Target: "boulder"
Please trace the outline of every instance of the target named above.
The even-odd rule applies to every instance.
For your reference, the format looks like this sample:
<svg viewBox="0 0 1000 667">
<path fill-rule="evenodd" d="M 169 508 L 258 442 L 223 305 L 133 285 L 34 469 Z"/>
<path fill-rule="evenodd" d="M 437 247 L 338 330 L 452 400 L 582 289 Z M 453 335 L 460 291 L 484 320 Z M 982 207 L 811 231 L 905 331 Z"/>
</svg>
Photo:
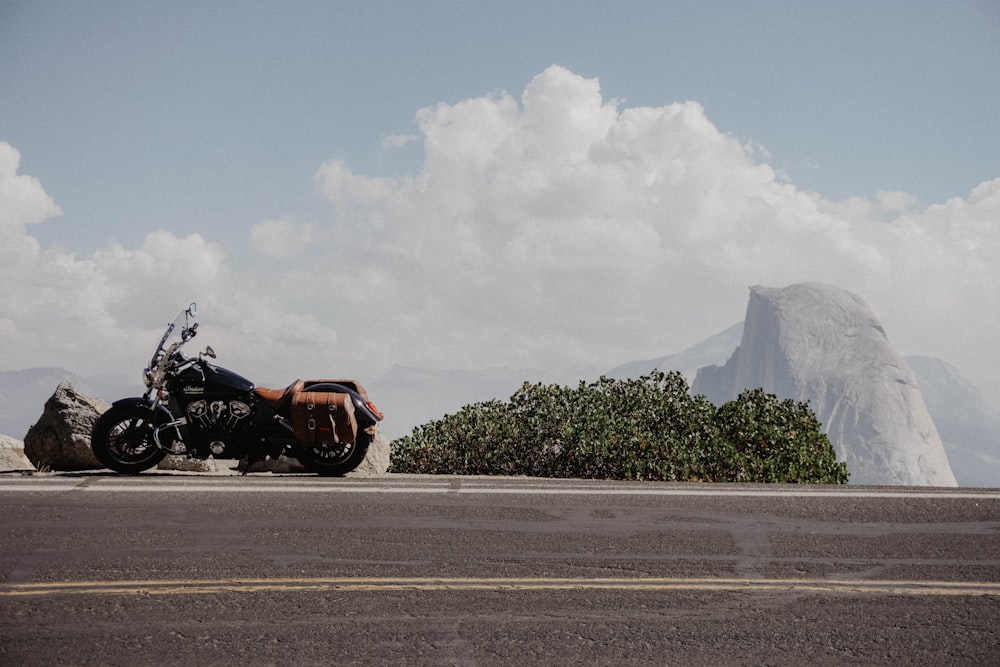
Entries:
<svg viewBox="0 0 1000 667">
<path fill-rule="evenodd" d="M 0 471 L 27 470 L 33 469 L 33 465 L 24 453 L 23 442 L 12 437 L 0 434 Z"/>
<path fill-rule="evenodd" d="M 93 455 L 90 445 L 91 432 L 98 417 L 111 406 L 100 399 L 87 397 L 78 392 L 74 386 L 67 382 L 61 382 L 51 397 L 46 401 L 42 415 L 36 423 L 30 427 L 24 439 L 24 453 L 36 469 L 43 470 L 60 470 L 65 471 L 99 469 L 104 468 Z"/>
<path fill-rule="evenodd" d="M 859 297 L 836 287 L 814 283 L 804 283 L 783 288 L 751 287 L 741 344 L 724 365 L 701 368 L 691 389 L 718 404 L 734 399 L 743 389 L 761 388 L 782 398 L 809 402 L 842 461 L 846 461 L 851 483 L 874 484 L 957 486 L 939 434 L 924 402 L 913 372 L 891 343 L 868 305 Z"/>
<path fill-rule="evenodd" d="M 357 476 L 381 476 L 387 474 L 390 463 L 390 446 L 388 438 L 381 432 L 377 432 L 369 447 L 365 458 L 359 466 L 351 474 Z"/>
<path fill-rule="evenodd" d="M 193 459 L 183 455 L 167 455 L 157 466 L 157 470 L 189 472 L 203 472 L 212 473 L 217 472 L 217 465 L 215 459 Z"/>
</svg>

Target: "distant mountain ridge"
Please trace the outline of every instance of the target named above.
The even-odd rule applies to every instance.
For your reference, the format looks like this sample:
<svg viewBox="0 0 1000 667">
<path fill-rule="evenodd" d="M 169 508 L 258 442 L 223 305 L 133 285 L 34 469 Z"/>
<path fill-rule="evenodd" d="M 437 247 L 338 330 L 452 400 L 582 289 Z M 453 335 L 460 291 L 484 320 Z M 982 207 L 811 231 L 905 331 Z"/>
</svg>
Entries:
<svg viewBox="0 0 1000 667">
<path fill-rule="evenodd" d="M 905 359 L 917 377 L 924 400 L 938 430 L 959 486 L 994 487 L 1000 486 L 1000 416 L 996 407 L 989 404 L 981 392 L 960 374 L 957 369 L 941 359 L 923 356 L 909 356 Z"/>
<path fill-rule="evenodd" d="M 708 366 L 724 364 L 739 345 L 743 334 L 743 322 L 739 322 L 724 330 L 678 353 L 652 359 L 631 362 L 615 367 L 606 374 L 609 378 L 618 379 L 638 378 L 655 369 L 681 372 L 688 380 L 689 384 L 693 383 L 699 369 Z"/>
<path fill-rule="evenodd" d="M 366 385 L 371 397 L 387 415 L 383 430 L 390 439 L 406 435 L 416 426 L 457 411 L 466 405 L 492 399 L 506 400 L 526 381 L 576 385 L 578 381 L 596 378 L 597 372 L 554 373 L 537 369 L 494 368 L 479 370 L 432 370 L 396 365 L 383 377 Z M 1000 416 L 997 409 L 953 367 L 940 359 L 910 356 L 904 358 L 916 377 L 927 410 L 934 422 L 959 486 L 1000 487 Z M 82 377 L 62 368 L 34 368 L 15 371 L 0 371 L 0 433 L 21 439 L 42 413 L 44 403 L 61 380 L 68 380 L 85 393 L 109 401 L 141 393 L 141 385 L 126 378 Z M 678 353 L 622 364 L 605 373 L 614 378 L 639 377 L 655 369 L 675 370 L 684 374 L 692 385 L 699 368 L 724 365 L 741 344 L 744 323 L 740 322 Z"/>
<path fill-rule="evenodd" d="M 143 388 L 137 381 L 129 383 L 126 379 L 107 376 L 97 376 L 83 377 L 63 368 L 53 367 L 42 367 L 19 370 L 0 371 L 0 433 L 22 440 L 31 425 L 42 415 L 45 401 L 51 396 L 60 382 L 68 381 L 83 393 L 89 396 L 102 399 L 110 403 L 119 398 L 142 393 Z"/>
<path fill-rule="evenodd" d="M 926 357 L 904 357 L 916 378 L 916 384 L 924 394 L 926 410 L 936 426 L 956 480 L 960 486 L 1000 487 L 1000 420 L 979 391 L 943 360 Z M 431 370 L 397 367 L 372 386 L 389 412 L 395 409 L 398 419 L 392 427 L 394 437 L 408 433 L 413 427 L 457 410 L 464 405 L 493 398 L 505 400 L 525 381 L 537 381 L 543 371 L 502 368 L 468 372 Z M 722 366 L 730 359 L 742 341 L 744 323 L 740 322 L 678 353 L 622 364 L 606 372 L 607 376 L 620 379 L 642 376 L 655 369 L 678 371 L 685 375 L 692 385 L 699 369 L 709 366 Z M 418 393 L 440 387 L 440 397 L 426 400 Z M 435 401 L 443 408 L 438 410 L 421 408 Z M 574 384 L 582 378 L 571 378 L 561 383 Z M 547 382 L 561 382 L 548 377 Z"/>
</svg>

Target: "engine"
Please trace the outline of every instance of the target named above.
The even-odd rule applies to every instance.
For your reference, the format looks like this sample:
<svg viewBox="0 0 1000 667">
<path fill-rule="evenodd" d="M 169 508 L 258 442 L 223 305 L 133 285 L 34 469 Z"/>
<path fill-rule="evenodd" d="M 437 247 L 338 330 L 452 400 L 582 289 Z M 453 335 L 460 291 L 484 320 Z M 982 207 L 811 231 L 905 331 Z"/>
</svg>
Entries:
<svg viewBox="0 0 1000 667">
<path fill-rule="evenodd" d="M 209 402 L 203 399 L 199 399 L 190 403 L 187 407 L 188 422 L 196 425 L 204 431 L 219 432 L 230 432 L 237 429 L 241 422 L 249 417 L 251 413 L 251 409 L 245 402 L 235 399 L 227 401 L 219 400 Z"/>
<path fill-rule="evenodd" d="M 204 444 L 189 443 L 189 452 L 197 456 L 207 456 L 208 451 L 218 456 L 224 453 L 229 445 L 235 444 L 239 439 L 239 434 L 252 425 L 250 405 L 238 399 L 208 401 L 202 398 L 189 403 L 186 410 L 189 424 L 200 434 L 197 440 Z M 206 443 L 209 451 L 202 450 Z"/>
</svg>

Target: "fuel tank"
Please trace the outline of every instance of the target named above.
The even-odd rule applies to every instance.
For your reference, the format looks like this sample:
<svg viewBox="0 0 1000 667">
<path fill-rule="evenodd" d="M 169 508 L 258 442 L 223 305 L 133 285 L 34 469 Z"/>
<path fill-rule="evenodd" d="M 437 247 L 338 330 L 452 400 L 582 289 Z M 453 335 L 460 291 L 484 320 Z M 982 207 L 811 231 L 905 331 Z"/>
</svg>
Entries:
<svg viewBox="0 0 1000 667">
<path fill-rule="evenodd" d="M 241 395 L 253 390 L 254 383 L 234 372 L 224 368 L 204 363 L 199 366 L 193 366 L 186 369 L 177 376 L 176 387 L 175 391 L 179 389 L 179 393 L 189 398 L 197 396 L 211 396 L 218 397 L 222 396 Z"/>
<path fill-rule="evenodd" d="M 210 392 L 218 392 L 231 391 L 243 393 L 251 391 L 254 387 L 254 383 L 234 372 L 221 367 L 206 364 L 204 369 L 205 375 L 206 390 Z"/>
</svg>

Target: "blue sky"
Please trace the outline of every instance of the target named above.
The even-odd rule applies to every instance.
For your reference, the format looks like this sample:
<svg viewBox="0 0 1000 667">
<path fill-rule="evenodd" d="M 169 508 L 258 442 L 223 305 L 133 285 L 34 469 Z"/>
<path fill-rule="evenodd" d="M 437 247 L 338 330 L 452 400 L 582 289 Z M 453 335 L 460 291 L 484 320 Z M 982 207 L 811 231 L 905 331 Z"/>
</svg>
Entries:
<svg viewBox="0 0 1000 667">
<path fill-rule="evenodd" d="M 159 309 L 194 298 L 217 305 L 217 334 L 248 351 L 236 361 L 252 364 L 272 348 L 267 375 L 298 372 L 311 357 L 309 331 L 355 351 L 320 355 L 322 360 L 359 373 L 379 374 L 393 363 L 446 367 L 501 365 L 605 366 L 676 351 L 741 319 L 748 285 L 816 279 L 842 285 L 869 300 L 903 350 L 942 356 L 969 373 L 981 372 L 991 320 L 977 314 L 998 307 L 996 196 L 973 189 L 1000 178 L 1000 6 L 995 2 L 222 2 L 0 2 L 0 141 L 8 145 L 8 200 L 38 204 L 0 209 L 8 240 L 0 331 L 0 367 L 96 365 L 53 331 L 87 331 L 93 345 L 139 338 Z M 623 212 L 578 210 L 566 180 L 527 186 L 516 175 L 561 173 L 576 157 L 545 165 L 527 153 L 494 146 L 490 171 L 474 182 L 458 177 L 486 159 L 456 122 L 495 127 L 523 148 L 541 135 L 517 135 L 530 126 L 555 138 L 569 121 L 538 120 L 523 106 L 529 93 L 595 114 L 579 131 L 625 126 L 624 111 L 695 102 L 669 130 L 646 122 L 617 162 L 592 151 L 605 201 L 619 201 Z M 684 163 L 685 185 L 655 195 L 611 189 L 615 174 L 645 159 L 651 165 Z M 333 280 L 344 293 L 361 277 L 382 315 L 368 315 L 364 298 L 282 298 L 301 272 Z M 301 337 L 281 341 L 282 330 L 252 332 L 237 303 L 298 324 Z M 610 260 L 651 265 L 622 276 L 592 256 L 608 246 L 608 229 L 635 243 L 614 246 Z M 728 249 L 689 265 L 708 237 Z M 163 273 L 154 288 L 132 293 L 120 285 L 153 281 L 157 266 Z M 463 291 L 452 294 L 446 284 L 464 266 Z M 44 307 L 60 289 L 74 308 Z M 644 149 L 665 136 L 672 142 L 652 157 Z M 540 188 L 546 191 L 545 207 L 525 207 Z M 590 319 L 603 303 L 612 304 L 606 320 Z M 524 277 L 507 286 L 504 266 Z M 764 202 L 768 212 L 749 214 L 750 202 Z M 420 243 L 438 238 L 439 257 Z M 819 245 L 835 249 L 802 262 Z M 615 332 L 639 308 L 627 334 Z M 615 290 L 644 295 L 635 305 Z M 599 275 L 607 294 L 587 283 Z M 69 285 L 92 296 L 73 298 Z M 697 166 L 706 154 L 720 163 Z M 667 249 L 653 257 L 643 245 Z M 631 176 L 660 173 L 656 165 Z"/>
<path fill-rule="evenodd" d="M 501 90 L 516 92 L 548 65 L 559 64 L 585 77 L 599 77 L 604 95 L 636 107 L 696 99 L 720 130 L 760 144 L 795 184 L 833 198 L 874 195 L 877 190 L 906 190 L 927 204 L 966 194 L 975 185 L 1000 174 L 1000 6 L 991 2 L 504 2 L 373 2 L 4 2 L 0 11 L 0 85 L 4 91 L 0 127 L 6 140 L 21 151 L 23 171 L 36 176 L 68 214 L 38 233 L 100 247 L 110 236 L 134 243 L 149 227 L 197 231 L 220 223 L 235 226 L 308 208 L 310 176 L 323 160 L 339 156 L 364 173 L 396 173 L 417 168 L 419 155 L 388 155 L 379 148 L 384 134 L 412 132 L 417 109 Z"/>
</svg>

